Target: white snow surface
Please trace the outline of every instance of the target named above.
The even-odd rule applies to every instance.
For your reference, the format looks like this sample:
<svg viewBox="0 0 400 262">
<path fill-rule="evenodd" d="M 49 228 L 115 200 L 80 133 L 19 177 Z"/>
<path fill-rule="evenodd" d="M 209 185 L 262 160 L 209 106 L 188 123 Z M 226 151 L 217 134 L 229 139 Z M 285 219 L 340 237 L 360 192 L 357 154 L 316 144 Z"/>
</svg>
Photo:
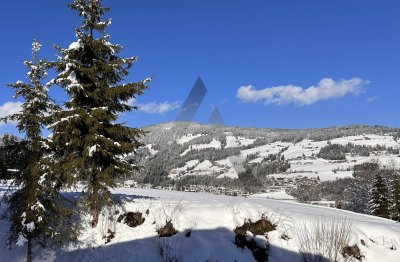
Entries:
<svg viewBox="0 0 400 262">
<path fill-rule="evenodd" d="M 31 222 L 27 224 L 26 223 L 26 228 L 28 232 L 32 232 L 36 227 L 34 223 L 35 222 Z"/>
<path fill-rule="evenodd" d="M 186 162 L 184 166 L 180 168 L 172 169 L 169 174 L 169 177 L 172 178 L 176 178 L 182 176 L 182 174 L 188 175 L 187 171 L 190 169 L 194 168 L 195 166 L 199 164 L 199 160 L 197 159 L 195 160 L 191 160 L 187 162 Z"/>
<path fill-rule="evenodd" d="M 213 162 L 206 160 L 200 163 L 198 159 L 189 161 L 185 163 L 184 167 L 172 169 L 169 174 L 169 178 L 181 178 L 185 176 L 194 175 L 207 175 L 216 176 L 219 178 L 228 178 L 237 179 L 240 172 L 244 171 L 243 164 L 244 159 L 239 156 L 233 156 L 226 159 L 221 160 Z"/>
<path fill-rule="evenodd" d="M 89 148 L 88 154 L 90 157 L 93 156 L 93 155 L 97 150 L 100 146 L 96 144 L 97 145 L 93 145 L 93 146 Z"/>
<path fill-rule="evenodd" d="M 158 150 L 153 149 L 152 144 L 149 144 L 145 146 L 148 148 L 148 149 L 151 155 L 154 155 L 158 153 Z"/>
<path fill-rule="evenodd" d="M 181 152 L 180 156 L 184 156 L 185 155 L 192 150 L 199 150 L 203 149 L 210 148 L 220 149 L 221 147 L 221 142 L 215 139 L 213 139 L 210 143 L 206 144 L 198 144 L 191 146 L 182 153 Z"/>
<path fill-rule="evenodd" d="M 256 198 L 263 198 L 279 200 L 288 200 L 292 201 L 296 200 L 294 197 L 288 194 L 283 190 L 279 190 L 281 191 L 276 191 L 263 193 L 255 194 L 254 194 L 249 197 Z"/>
<path fill-rule="evenodd" d="M 340 138 L 338 138 L 331 140 L 332 145 L 333 144 L 340 144 L 344 145 L 350 143 L 352 143 L 356 145 L 360 145 L 373 146 L 380 145 L 382 146 L 398 148 L 398 143 L 394 140 L 393 136 L 385 135 L 365 134 L 367 135 L 352 136 Z"/>
<path fill-rule="evenodd" d="M 19 235 L 16 245 L 19 247 L 23 247 L 25 244 L 26 242 L 27 244 L 27 240 L 24 236 L 20 235 Z"/>
<path fill-rule="evenodd" d="M 292 143 L 280 142 L 276 142 L 274 143 L 268 144 L 249 149 L 245 150 L 242 150 L 242 154 L 244 158 L 245 157 L 251 154 L 258 154 L 258 158 L 252 161 L 250 161 L 250 163 L 255 162 L 261 162 L 263 158 L 268 156 L 270 154 L 276 154 L 286 147 L 293 145 Z"/>
<path fill-rule="evenodd" d="M 251 139 L 244 137 L 238 137 L 230 135 L 229 135 L 227 136 L 226 137 L 226 148 L 237 147 L 250 145 L 254 143 L 255 139 Z"/>
<path fill-rule="evenodd" d="M 73 42 L 69 45 L 68 50 L 77 50 L 82 47 L 82 45 L 80 41 L 78 40 L 77 42 Z"/>
<path fill-rule="evenodd" d="M 160 254 L 160 249 L 164 249 L 164 254 L 179 261 L 255 261 L 251 253 L 247 248 L 243 249 L 235 247 L 233 230 L 238 226 L 242 225 L 245 219 L 259 220 L 263 214 L 273 223 L 277 225 L 276 230 L 269 232 L 267 238 L 260 237 L 256 240 L 261 242 L 268 239 L 270 246 L 270 254 L 269 261 L 273 262 L 282 261 L 301 261 L 297 237 L 302 224 L 312 225 L 321 220 L 328 221 L 333 217 L 338 217 L 352 222 L 352 236 L 349 244 L 357 244 L 366 258 L 362 261 L 370 262 L 374 261 L 397 262 L 400 256 L 400 224 L 386 219 L 330 208 L 269 199 L 258 196 L 248 198 L 211 195 L 204 193 L 194 193 L 146 189 L 120 188 L 112 191 L 120 196 L 123 201 L 123 207 L 115 207 L 103 212 L 98 226 L 94 230 L 90 226 L 90 217 L 83 218 L 83 229 L 78 242 L 68 245 L 61 249 L 50 250 L 34 249 L 34 261 L 139 261 L 160 262 L 164 260 Z M 116 220 L 115 210 L 122 212 L 142 212 L 146 221 L 136 228 L 131 228 L 124 224 L 106 219 L 111 214 Z M 16 247 L 12 250 L 0 249 L 0 256 L 3 261 L 25 261 L 26 247 Z M 170 220 L 179 233 L 169 238 L 159 238 L 156 232 L 157 228 L 163 226 L 166 220 Z M 109 228 L 116 231 L 115 237 L 107 245 L 102 237 Z M 6 239 L 7 222 L 1 219 L 0 224 L 0 242 Z M 281 239 L 283 234 L 289 236 L 288 240 Z M 18 244 L 23 245 L 25 240 L 21 238 Z M 189 238 L 185 236 L 189 229 L 191 233 Z M 365 241 L 365 246 L 361 244 L 361 240 Z M 145 214 L 148 209 L 150 214 Z"/>
<path fill-rule="evenodd" d="M 202 136 L 202 134 L 198 134 L 194 135 L 192 134 L 188 134 L 184 136 L 183 136 L 178 139 L 177 138 L 177 143 L 181 145 L 183 145 L 183 144 L 188 142 L 194 139 Z"/>
</svg>

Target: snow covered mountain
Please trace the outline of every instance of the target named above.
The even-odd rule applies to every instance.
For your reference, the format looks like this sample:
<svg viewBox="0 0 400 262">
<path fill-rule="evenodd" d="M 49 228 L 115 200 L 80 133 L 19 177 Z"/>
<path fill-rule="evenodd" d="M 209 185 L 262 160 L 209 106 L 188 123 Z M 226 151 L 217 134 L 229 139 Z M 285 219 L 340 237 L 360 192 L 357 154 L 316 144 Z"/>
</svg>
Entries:
<svg viewBox="0 0 400 262">
<path fill-rule="evenodd" d="M 226 178 L 237 179 L 243 171 L 250 170 L 258 176 L 264 175 L 270 178 L 292 180 L 300 176 L 323 181 L 352 176 L 353 167 L 359 164 L 372 161 L 377 161 L 383 166 L 400 167 L 398 136 L 400 129 L 376 126 L 351 126 L 320 129 L 291 130 L 279 129 L 262 129 L 204 125 L 196 123 L 165 123 L 144 128 L 149 134 L 141 140 L 147 145 L 136 153 L 136 159 L 143 168 L 136 178 L 141 181 L 157 184 L 162 182 L 167 183 L 189 177 L 210 176 L 216 178 Z M 276 155 L 280 157 L 280 162 L 276 164 L 279 168 L 264 167 L 276 159 Z M 340 153 L 329 145 L 339 145 L 343 147 Z M 320 151 L 324 148 L 325 155 Z"/>
</svg>

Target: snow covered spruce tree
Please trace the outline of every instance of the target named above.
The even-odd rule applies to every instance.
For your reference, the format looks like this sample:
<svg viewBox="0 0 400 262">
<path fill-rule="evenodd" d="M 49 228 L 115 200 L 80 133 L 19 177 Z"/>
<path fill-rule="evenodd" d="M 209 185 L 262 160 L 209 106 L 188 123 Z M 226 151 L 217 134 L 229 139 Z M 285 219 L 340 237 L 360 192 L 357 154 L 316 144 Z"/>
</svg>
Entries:
<svg viewBox="0 0 400 262">
<path fill-rule="evenodd" d="M 30 150 L 28 141 L 20 139 L 14 135 L 6 134 L 0 139 L 0 179 L 11 179 L 13 174 L 15 171 L 25 169 L 27 165 L 29 153 Z"/>
<path fill-rule="evenodd" d="M 110 36 L 105 34 L 105 30 L 111 23 L 111 19 L 102 19 L 109 9 L 102 6 L 100 0 L 76 0 L 68 6 L 77 12 L 82 20 L 82 24 L 79 28 L 75 28 L 77 39 L 66 49 L 56 46 L 61 55 L 55 65 L 58 75 L 53 81 L 65 89 L 70 99 L 65 105 L 65 110 L 61 111 L 56 114 L 57 121 L 49 127 L 53 132 L 53 142 L 59 159 L 57 171 L 62 175 L 62 182 L 66 187 L 71 186 L 78 182 L 83 182 L 85 187 L 81 203 L 84 209 L 90 211 L 92 216 L 92 227 L 96 227 L 99 218 L 99 214 L 103 207 L 115 203 L 109 189 L 115 186 L 116 179 L 128 175 L 135 167 L 124 160 L 123 155 L 132 152 L 141 145 L 138 139 L 145 133 L 141 130 L 129 127 L 117 122 L 119 114 L 136 108 L 128 105 L 127 101 L 141 94 L 147 86 L 148 79 L 139 82 L 121 83 L 128 74 L 132 65 L 137 59 L 136 57 L 126 58 L 119 58 L 118 53 L 123 48 L 119 45 L 109 43 Z"/>
<path fill-rule="evenodd" d="M 371 192 L 371 198 L 369 204 L 369 209 L 371 214 L 377 216 L 387 218 L 389 218 L 389 193 L 388 188 L 384 179 L 381 174 L 377 173 L 375 176 L 372 189 Z"/>
<path fill-rule="evenodd" d="M 28 152 L 25 167 L 17 172 L 12 172 L 13 186 L 17 186 L 17 190 L 9 190 L 5 198 L 8 205 L 8 213 L 10 221 L 10 225 L 7 244 L 10 248 L 15 244 L 22 246 L 27 242 L 27 261 L 32 261 L 32 248 L 37 244 L 43 247 L 61 243 L 65 235 L 64 232 L 69 232 L 69 228 L 64 227 L 68 224 L 63 219 L 68 213 L 68 209 L 58 204 L 61 198 L 55 190 L 47 172 L 44 157 L 47 153 L 47 140 L 42 138 L 41 133 L 42 127 L 47 124 L 47 116 L 52 110 L 57 108 L 49 97 L 47 87 L 40 82 L 47 76 L 48 63 L 44 60 L 38 60 L 37 55 L 41 45 L 35 40 L 32 45 L 33 60 L 23 62 L 28 70 L 27 78 L 29 79 L 29 84 L 19 81 L 9 86 L 15 90 L 15 98 L 22 97 L 24 101 L 20 112 L 9 116 L 3 119 L 16 121 L 18 130 L 26 135 L 27 148 Z"/>
<path fill-rule="evenodd" d="M 391 214 L 390 218 L 394 220 L 400 222 L 400 182 L 398 177 L 394 178 L 392 182 L 390 198 L 391 202 L 390 212 Z M 398 176 L 398 174 L 394 174 L 397 176 Z"/>
</svg>

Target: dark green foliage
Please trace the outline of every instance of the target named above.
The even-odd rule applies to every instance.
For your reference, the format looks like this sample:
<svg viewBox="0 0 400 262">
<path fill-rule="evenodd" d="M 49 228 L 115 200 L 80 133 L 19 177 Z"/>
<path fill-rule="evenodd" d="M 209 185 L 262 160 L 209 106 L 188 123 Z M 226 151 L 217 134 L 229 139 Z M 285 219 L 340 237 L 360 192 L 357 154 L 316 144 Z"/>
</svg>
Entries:
<svg viewBox="0 0 400 262">
<path fill-rule="evenodd" d="M 392 183 L 390 198 L 391 202 L 390 212 L 392 214 L 390 215 L 391 219 L 395 220 L 400 222 L 400 182 L 398 177 L 395 177 Z M 397 176 L 399 175 L 397 174 L 396 174 Z"/>
<path fill-rule="evenodd" d="M 385 176 L 389 175 L 383 170 L 382 171 L 377 163 L 366 163 L 354 166 L 353 178 L 347 178 L 321 182 L 317 184 L 311 184 L 307 183 L 298 185 L 298 187 L 288 192 L 295 197 L 301 202 L 306 202 L 322 200 L 335 201 L 338 208 L 344 209 L 360 213 L 369 213 L 369 209 L 368 204 L 370 200 L 370 196 L 369 192 L 372 187 L 372 181 L 377 173 L 381 172 Z"/>
<path fill-rule="evenodd" d="M 284 156 L 279 153 L 280 154 L 271 154 L 269 155 L 260 162 L 262 163 L 253 163 L 245 165 L 245 168 L 249 170 L 248 172 L 252 173 L 253 176 L 257 177 L 264 178 L 269 175 L 273 174 L 277 174 L 286 172 L 290 167 L 290 163 L 284 158 Z"/>
<path fill-rule="evenodd" d="M 333 181 L 326 181 L 316 184 L 300 184 L 288 193 L 295 197 L 301 202 L 306 202 L 322 200 L 335 201 L 337 208 L 348 210 L 359 213 L 371 214 L 399 221 L 400 217 L 400 184 L 397 171 L 385 169 L 381 169 L 377 163 L 366 163 L 354 166 L 353 178 L 338 179 Z M 390 185 L 386 185 L 386 181 L 390 181 Z"/>
<path fill-rule="evenodd" d="M 260 178 L 254 176 L 251 170 L 252 169 L 246 168 L 245 171 L 238 174 L 239 183 L 242 187 L 242 189 L 248 192 L 257 192 L 258 189 L 263 188 L 263 184 Z"/>
<path fill-rule="evenodd" d="M 141 145 L 138 140 L 145 133 L 139 129 L 128 127 L 117 121 L 120 113 L 129 111 L 135 107 L 128 104 L 128 99 L 134 99 L 143 92 L 149 79 L 139 82 L 120 84 L 128 74 L 129 70 L 137 58 L 121 58 L 117 56 L 123 47 L 109 42 L 110 36 L 105 34 L 105 30 L 112 23 L 110 19 L 103 20 L 103 16 L 110 9 L 102 7 L 101 2 L 96 0 L 76 0 L 68 7 L 77 11 L 82 20 L 81 28 L 75 28 L 77 39 L 68 49 L 56 47 L 60 53 L 59 60 L 53 64 L 59 75 L 52 81 L 65 89 L 71 100 L 65 104 L 65 109 L 54 114 L 54 123 L 49 127 L 53 132 L 52 145 L 58 159 L 56 170 L 61 176 L 61 182 L 64 186 L 68 187 L 80 181 L 85 183 L 84 195 L 81 201 L 84 207 L 91 210 L 93 218 L 92 225 L 96 227 L 99 213 L 103 206 L 112 204 L 113 200 L 109 189 L 115 186 L 116 179 L 127 176 L 134 168 L 131 164 L 123 159 L 122 155 L 131 153 Z"/>
<path fill-rule="evenodd" d="M 375 176 L 372 189 L 371 192 L 371 199 L 369 203 L 370 213 L 376 216 L 384 217 L 385 218 L 389 218 L 389 195 L 388 188 L 384 179 L 381 174 L 377 173 Z"/>
<path fill-rule="evenodd" d="M 40 137 L 41 129 L 46 123 L 46 114 L 57 108 L 52 102 L 48 94 L 48 89 L 41 82 L 47 75 L 47 69 L 49 68 L 49 64 L 47 61 L 37 58 L 37 53 L 40 49 L 41 45 L 35 40 L 32 45 L 33 55 L 33 61 L 23 61 L 28 70 L 29 83 L 24 83 L 21 81 L 17 81 L 16 83 L 7 85 L 15 90 L 15 94 L 14 98 L 23 97 L 25 101 L 22 107 L 24 113 L 18 113 L 7 117 L 6 121 L 10 120 L 17 121 L 17 127 L 20 132 L 24 132 L 28 138 L 36 138 Z"/>
<path fill-rule="evenodd" d="M 20 139 L 13 135 L 5 134 L 2 138 L 0 144 L 0 179 L 11 179 L 15 171 L 26 169 L 28 164 L 28 158 L 30 150 L 28 141 Z"/>
<path fill-rule="evenodd" d="M 370 184 L 361 183 L 357 180 L 353 180 L 349 185 L 343 192 L 343 197 L 344 201 L 342 203 L 341 208 L 344 209 L 359 213 L 369 213 L 369 209 L 368 205 L 369 199 L 369 193 L 371 186 Z"/>
<path fill-rule="evenodd" d="M 372 182 L 377 174 L 380 173 L 384 174 L 384 171 L 380 170 L 380 166 L 376 163 L 365 163 L 354 166 L 353 175 L 354 179 L 352 179 L 350 183 L 341 195 L 343 199 L 335 199 L 339 204 L 339 201 L 341 205 L 340 207 L 344 209 L 360 213 L 369 213 L 369 208 L 368 204 L 370 200 L 370 192 L 372 188 Z"/>
<path fill-rule="evenodd" d="M 293 189 L 288 191 L 289 194 L 296 198 L 299 202 L 304 203 L 308 203 L 312 201 L 316 201 L 320 200 L 319 192 L 315 189 L 319 186 L 318 185 L 307 183 L 300 183 Z"/>
<path fill-rule="evenodd" d="M 346 155 L 345 155 L 347 150 L 346 149 L 344 146 L 337 144 L 330 144 L 326 146 L 322 148 L 321 148 L 320 152 L 317 155 L 317 157 L 329 160 L 344 160 L 346 159 Z"/>
<path fill-rule="evenodd" d="M 350 143 L 346 145 L 334 144 L 329 144 L 321 149 L 317 156 L 324 159 L 329 160 L 346 160 L 346 154 L 349 154 L 363 156 L 369 156 L 371 152 L 380 151 L 386 151 L 392 154 L 397 154 L 399 153 L 398 149 L 394 149 L 390 147 L 388 148 L 378 145 L 373 147 L 364 145 L 357 145 Z"/>
<path fill-rule="evenodd" d="M 355 165 L 353 169 L 353 176 L 355 179 L 365 183 L 371 183 L 375 176 L 380 170 L 380 167 L 378 163 L 372 162 L 366 162 L 368 163 L 358 164 L 360 165 Z"/>
<path fill-rule="evenodd" d="M 56 186 L 52 182 L 49 166 L 50 157 L 45 157 L 48 153 L 48 140 L 41 138 L 41 128 L 48 123 L 47 115 L 57 108 L 49 98 L 47 87 L 40 83 L 47 73 L 48 63 L 44 60 L 37 60 L 37 53 L 40 49 L 40 44 L 35 40 L 32 45 L 33 55 L 33 61 L 23 62 L 28 70 L 29 83 L 24 83 L 20 81 L 10 85 L 15 91 L 15 97 L 20 97 L 24 99 L 21 112 L 8 116 L 6 120 L 16 121 L 18 130 L 26 135 L 26 139 L 19 141 L 15 139 L 6 138 L 4 145 L 8 150 L 10 146 L 14 146 L 7 157 L 15 157 L 15 161 L 21 161 L 15 164 L 16 169 L 11 175 L 13 183 L 4 198 L 8 206 L 8 212 L 10 223 L 7 246 L 11 248 L 15 244 L 22 245 L 28 242 L 27 260 L 32 261 L 32 247 L 37 244 L 41 246 L 51 246 L 55 244 L 60 244 L 65 240 L 69 238 L 72 233 L 68 218 L 72 214 L 65 199 L 55 190 Z"/>
<path fill-rule="evenodd" d="M 282 153 L 288 149 L 288 147 L 284 147 L 286 148 L 281 149 L 279 153 L 275 154 L 270 154 L 266 157 L 262 159 L 260 163 L 248 163 L 243 166 L 247 169 L 246 173 L 250 171 L 253 175 L 255 177 L 263 179 L 267 178 L 268 175 L 273 174 L 283 173 L 287 171 L 290 167 L 290 163 L 287 161 Z M 252 161 L 248 159 L 257 158 L 258 153 L 254 156 L 246 157 L 246 161 Z"/>
</svg>

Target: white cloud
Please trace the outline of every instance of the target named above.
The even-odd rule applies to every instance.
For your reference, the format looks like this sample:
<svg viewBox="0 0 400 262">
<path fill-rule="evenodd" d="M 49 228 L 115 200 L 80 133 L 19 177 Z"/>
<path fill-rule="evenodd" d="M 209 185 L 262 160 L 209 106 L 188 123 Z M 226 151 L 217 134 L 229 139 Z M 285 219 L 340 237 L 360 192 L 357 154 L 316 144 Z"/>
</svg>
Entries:
<svg viewBox="0 0 400 262">
<path fill-rule="evenodd" d="M 0 118 L 1 118 L 17 113 L 21 111 L 22 103 L 20 102 L 12 102 L 8 101 L 10 102 L 6 102 L 2 105 L 0 105 Z M 15 124 L 15 122 L 11 121 L 8 122 L 8 124 Z M 4 122 L 0 122 L 0 125 L 6 124 Z"/>
<path fill-rule="evenodd" d="M 377 100 L 379 98 L 376 96 L 370 96 L 372 97 L 368 97 L 367 100 L 368 103 L 371 103 Z"/>
<path fill-rule="evenodd" d="M 180 101 L 171 102 L 169 101 L 160 102 L 160 103 L 155 102 L 143 103 L 139 103 L 134 99 L 129 99 L 128 104 L 133 106 L 133 105 L 138 107 L 138 110 L 148 114 L 158 114 L 163 115 L 180 107 L 181 103 Z"/>
<path fill-rule="evenodd" d="M 351 94 L 358 95 L 364 91 L 363 87 L 369 82 L 359 78 L 343 79 L 336 81 L 330 78 L 325 78 L 319 81 L 318 86 L 312 86 L 305 88 L 297 86 L 291 85 L 271 87 L 259 90 L 250 85 L 248 86 L 241 86 L 237 91 L 237 98 L 244 102 L 262 102 L 266 104 L 285 105 L 291 103 L 302 106 L 306 105 L 310 105 L 322 100 L 326 100 L 338 98 Z"/>
</svg>

